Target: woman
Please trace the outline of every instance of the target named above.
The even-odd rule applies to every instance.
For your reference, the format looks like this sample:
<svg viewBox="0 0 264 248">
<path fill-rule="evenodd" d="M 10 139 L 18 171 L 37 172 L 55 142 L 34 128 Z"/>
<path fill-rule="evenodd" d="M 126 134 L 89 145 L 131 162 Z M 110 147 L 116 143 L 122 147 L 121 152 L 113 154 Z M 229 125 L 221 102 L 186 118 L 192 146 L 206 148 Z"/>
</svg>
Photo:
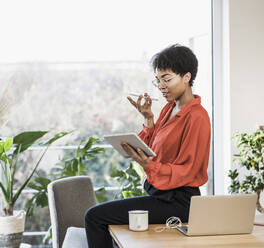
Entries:
<svg viewBox="0 0 264 248">
<path fill-rule="evenodd" d="M 151 110 L 152 100 L 146 92 L 144 95 L 145 102 L 141 104 L 143 96 L 141 95 L 135 103 L 129 96 L 128 99 L 133 106 L 143 115 L 145 122 L 143 129 L 139 134 L 140 138 L 158 155 L 155 157 L 148 157 L 139 149 L 136 151 L 127 144 L 122 142 L 122 147 L 130 156 L 142 166 L 146 173 L 147 179 L 144 184 L 144 188 L 150 196 L 136 197 L 108 202 L 93 207 L 88 210 L 85 217 L 85 224 L 89 248 L 105 248 L 112 247 L 112 240 L 108 230 L 108 225 L 123 224 L 128 224 L 128 211 L 133 210 L 140 209 L 149 211 L 149 224 L 165 223 L 168 218 L 172 216 L 177 216 L 184 222 L 188 221 L 190 200 L 193 195 L 200 195 L 199 187 L 207 182 L 207 171 L 210 147 L 210 122 L 208 114 L 201 104 L 201 98 L 197 95 L 193 95 L 192 90 L 193 81 L 197 75 L 198 61 L 192 51 L 187 47 L 177 44 L 169 47 L 154 56 L 152 60 L 152 64 L 156 78 L 153 82 L 160 90 L 168 102 L 163 108 L 157 121 L 154 124 L 154 115 Z"/>
</svg>

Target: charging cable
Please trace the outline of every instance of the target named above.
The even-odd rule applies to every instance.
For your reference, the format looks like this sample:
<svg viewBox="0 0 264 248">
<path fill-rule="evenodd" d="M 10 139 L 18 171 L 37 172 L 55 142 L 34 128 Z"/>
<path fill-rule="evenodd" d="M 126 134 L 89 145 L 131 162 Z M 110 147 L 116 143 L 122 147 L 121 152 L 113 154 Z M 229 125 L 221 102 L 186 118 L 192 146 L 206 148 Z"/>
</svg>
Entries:
<svg viewBox="0 0 264 248">
<path fill-rule="evenodd" d="M 155 228 L 155 232 L 161 232 L 165 230 L 166 229 L 174 229 L 178 227 L 181 227 L 182 226 L 182 222 L 179 217 L 175 217 L 173 216 L 171 217 L 166 220 L 166 224 L 165 227 L 157 227 Z"/>
</svg>

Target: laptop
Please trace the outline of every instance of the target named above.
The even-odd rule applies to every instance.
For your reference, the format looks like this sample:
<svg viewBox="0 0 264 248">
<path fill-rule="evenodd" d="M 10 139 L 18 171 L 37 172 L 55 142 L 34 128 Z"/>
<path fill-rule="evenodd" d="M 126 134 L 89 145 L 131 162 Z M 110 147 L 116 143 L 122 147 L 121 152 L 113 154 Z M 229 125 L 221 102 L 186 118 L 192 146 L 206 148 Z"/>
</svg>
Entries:
<svg viewBox="0 0 264 248">
<path fill-rule="evenodd" d="M 257 196 L 256 194 L 237 194 L 235 195 L 225 195 L 203 196 L 193 196 L 191 200 L 188 225 L 177 226 L 177 229 L 184 234 L 188 236 L 211 235 L 241 234 L 247 234 L 252 232 L 256 208 Z"/>
</svg>

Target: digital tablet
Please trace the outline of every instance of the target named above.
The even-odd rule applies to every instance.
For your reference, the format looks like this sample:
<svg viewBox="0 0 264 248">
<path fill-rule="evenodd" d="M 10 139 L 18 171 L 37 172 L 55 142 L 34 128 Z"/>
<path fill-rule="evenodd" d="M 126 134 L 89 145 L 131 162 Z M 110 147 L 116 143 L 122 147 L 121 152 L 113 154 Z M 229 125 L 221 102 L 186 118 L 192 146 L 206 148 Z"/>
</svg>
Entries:
<svg viewBox="0 0 264 248">
<path fill-rule="evenodd" d="M 139 148 L 148 156 L 154 156 L 155 158 L 156 154 L 151 150 L 151 148 L 146 145 L 138 136 L 137 134 L 133 133 L 125 133 L 123 134 L 119 134 L 105 135 L 104 138 L 107 142 L 111 144 L 118 152 L 126 158 L 129 158 L 128 154 L 125 151 L 120 144 L 122 142 L 126 143 L 133 147 L 135 149 Z"/>
</svg>

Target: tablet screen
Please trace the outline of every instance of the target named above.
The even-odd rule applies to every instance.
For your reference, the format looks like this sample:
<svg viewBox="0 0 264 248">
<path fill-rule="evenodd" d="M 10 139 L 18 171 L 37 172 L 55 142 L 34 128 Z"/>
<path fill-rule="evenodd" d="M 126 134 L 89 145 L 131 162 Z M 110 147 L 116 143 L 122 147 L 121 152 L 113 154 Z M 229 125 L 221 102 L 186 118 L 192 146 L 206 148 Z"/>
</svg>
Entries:
<svg viewBox="0 0 264 248">
<path fill-rule="evenodd" d="M 109 143 L 122 155 L 127 158 L 129 158 L 128 154 L 126 153 L 120 144 L 122 142 L 124 142 L 128 144 L 134 148 L 135 150 L 138 148 L 139 148 L 143 151 L 144 151 L 147 156 L 154 156 L 155 158 L 156 154 L 151 150 L 151 148 L 146 145 L 138 136 L 137 134 L 133 133 L 125 133 L 123 134 L 118 134 L 106 135 L 104 136 L 105 140 Z"/>
</svg>

